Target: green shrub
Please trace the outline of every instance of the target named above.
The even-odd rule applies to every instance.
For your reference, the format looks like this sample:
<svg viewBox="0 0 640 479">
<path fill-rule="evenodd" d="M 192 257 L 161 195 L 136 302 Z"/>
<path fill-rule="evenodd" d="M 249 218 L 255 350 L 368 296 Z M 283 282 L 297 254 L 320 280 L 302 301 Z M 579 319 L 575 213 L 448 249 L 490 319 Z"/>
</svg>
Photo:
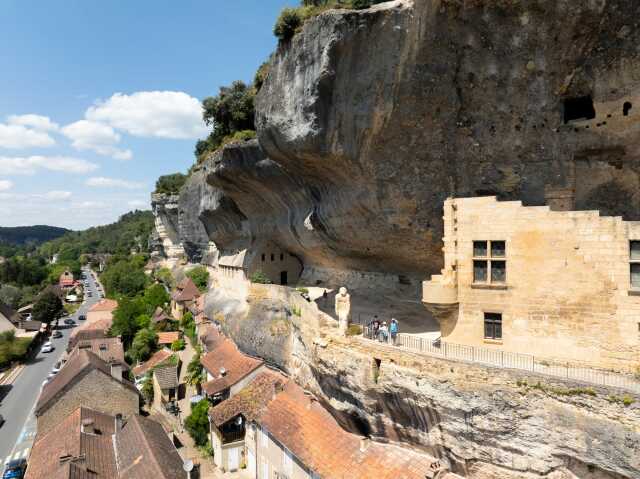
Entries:
<svg viewBox="0 0 640 479">
<path fill-rule="evenodd" d="M 197 266 L 187 272 L 186 275 L 191 279 L 201 292 L 207 291 L 209 277 L 209 273 L 206 267 L 202 266 Z"/>
<path fill-rule="evenodd" d="M 207 400 L 203 399 L 194 406 L 193 405 L 191 414 L 186 418 L 184 423 L 185 427 L 197 446 L 204 446 L 207 444 L 210 425 L 208 415 L 209 404 Z"/>
<path fill-rule="evenodd" d="M 187 176 L 181 173 L 176 173 L 174 174 L 160 176 L 156 182 L 156 187 L 154 193 L 163 194 L 177 194 L 185 183 L 187 179 Z"/>
<path fill-rule="evenodd" d="M 147 404 L 152 404 L 154 397 L 154 389 L 153 385 L 152 374 L 148 374 L 142 384 L 141 392 L 144 399 Z"/>
<path fill-rule="evenodd" d="M 301 15 L 300 9 L 292 8 L 286 8 L 281 11 L 274 27 L 274 35 L 282 42 L 288 41 L 294 36 L 296 32 L 303 24 L 303 19 Z"/>
<path fill-rule="evenodd" d="M 263 284 L 271 284 L 271 282 L 267 276 L 260 270 L 256 270 L 250 277 L 250 281 L 254 283 Z"/>
<path fill-rule="evenodd" d="M 347 336 L 357 336 L 362 335 L 362 326 L 357 324 L 350 324 L 348 327 L 347 332 Z"/>
<path fill-rule="evenodd" d="M 213 458 L 214 456 L 214 450 L 210 441 L 209 439 L 206 444 L 203 446 L 198 447 L 199 450 L 203 457 Z"/>
<path fill-rule="evenodd" d="M 29 338 L 16 338 L 14 329 L 0 333 L 0 367 L 4 367 L 14 361 L 23 360 L 29 348 L 31 341 Z"/>
<path fill-rule="evenodd" d="M 180 351 L 184 350 L 185 346 L 185 343 L 183 339 L 178 339 L 171 343 L 171 350 L 174 351 Z"/>
</svg>

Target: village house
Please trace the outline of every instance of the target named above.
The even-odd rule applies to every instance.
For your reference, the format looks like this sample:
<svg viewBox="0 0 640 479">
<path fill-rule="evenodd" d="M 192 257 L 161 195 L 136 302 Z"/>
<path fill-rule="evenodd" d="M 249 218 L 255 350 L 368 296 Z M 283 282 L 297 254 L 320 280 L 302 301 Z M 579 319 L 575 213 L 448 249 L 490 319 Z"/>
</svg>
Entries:
<svg viewBox="0 0 640 479">
<path fill-rule="evenodd" d="M 15 333 L 16 337 L 34 339 L 42 332 L 46 331 L 46 325 L 41 322 L 23 318 L 24 317 L 9 306 L 0 302 L 0 333 L 8 331 L 12 331 Z"/>
<path fill-rule="evenodd" d="M 224 341 L 224 336 L 220 332 L 217 326 L 209 322 L 200 325 L 198 332 L 198 341 L 204 352 L 207 353 L 212 351 Z"/>
<path fill-rule="evenodd" d="M 89 407 L 110 414 L 121 414 L 128 417 L 138 412 L 140 399 L 138 391 L 133 384 L 122 377 L 122 366 L 117 363 L 108 364 L 95 354 L 87 350 L 77 349 L 68 359 L 59 372 L 43 387 L 36 405 L 35 414 L 37 418 L 38 430 L 48 430 L 80 406 Z"/>
<path fill-rule="evenodd" d="M 88 310 L 87 315 L 86 323 L 88 324 L 99 321 L 104 320 L 112 320 L 113 312 L 118 307 L 118 303 L 116 300 L 108 299 L 102 299 L 96 303 Z"/>
<path fill-rule="evenodd" d="M 73 273 L 66 269 L 59 277 L 58 285 L 61 289 L 66 290 L 70 289 L 75 288 L 76 285 Z"/>
<path fill-rule="evenodd" d="M 192 306 L 201 294 L 197 287 L 190 278 L 186 277 L 176 288 L 171 297 L 171 316 L 177 320 L 181 320 L 183 316 Z"/>
<path fill-rule="evenodd" d="M 173 321 L 171 317 L 166 313 L 162 307 L 158 306 L 155 311 L 151 319 L 151 322 L 156 330 L 160 331 L 164 331 L 170 326 Z"/>
<path fill-rule="evenodd" d="M 137 379 L 143 377 L 155 367 L 164 363 L 169 360 L 176 355 L 171 351 L 167 349 L 161 349 L 156 352 L 145 362 L 138 365 L 132 369 L 133 376 Z"/>
<path fill-rule="evenodd" d="M 493 349 L 499 352 L 525 353 L 558 361 L 575 361 L 588 366 L 627 371 L 634 371 L 640 363 L 640 222 L 627 222 L 618 217 L 601 217 L 597 211 L 553 211 L 549 206 L 527 207 L 516 201 L 500 202 L 494 197 L 448 199 L 444 206 L 444 267 L 441 273 L 423 284 L 423 303 L 440 323 L 442 339 L 447 342 Z M 566 210 L 569 204 L 553 204 L 554 209 Z"/>
<path fill-rule="evenodd" d="M 161 411 L 165 409 L 171 404 L 178 400 L 179 372 L 178 364 L 167 364 L 158 366 L 153 369 L 152 377 L 154 394 L 153 403 L 154 408 Z"/>
<path fill-rule="evenodd" d="M 82 478 L 103 479 L 173 479 L 187 476 L 182 467 L 183 463 L 171 439 L 160 424 L 150 419 L 134 414 L 126 419 L 84 407 L 79 407 L 60 419 L 59 424 L 46 428 L 39 428 L 30 457 L 25 479 L 78 479 Z"/>
<path fill-rule="evenodd" d="M 225 338 L 216 348 L 201 357 L 200 361 L 207 374 L 207 382 L 203 384 L 203 391 L 214 405 L 234 395 L 255 378 L 258 374 L 266 369 L 264 362 L 260 359 L 248 356 L 239 351 L 234 342 Z"/>
<path fill-rule="evenodd" d="M 107 338 L 78 339 L 74 349 L 69 355 L 70 356 L 76 352 L 76 350 L 86 350 L 90 351 L 108 364 L 118 364 L 122 366 L 123 371 L 129 370 L 129 367 L 125 360 L 124 349 L 120 337 L 109 337 Z"/>
<path fill-rule="evenodd" d="M 8 331 L 16 331 L 19 323 L 21 319 L 20 315 L 9 306 L 1 302 L 0 303 L 0 333 Z"/>
<path fill-rule="evenodd" d="M 157 342 L 159 347 L 165 347 L 163 346 L 171 347 L 172 344 L 182 338 L 182 332 L 178 331 L 173 331 L 169 332 L 157 332 L 158 341 Z"/>
</svg>

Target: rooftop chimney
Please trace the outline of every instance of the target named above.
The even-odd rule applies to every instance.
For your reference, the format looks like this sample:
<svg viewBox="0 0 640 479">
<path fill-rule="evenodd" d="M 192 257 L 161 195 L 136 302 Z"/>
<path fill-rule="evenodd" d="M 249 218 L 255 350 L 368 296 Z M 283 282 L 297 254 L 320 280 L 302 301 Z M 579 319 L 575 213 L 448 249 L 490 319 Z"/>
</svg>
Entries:
<svg viewBox="0 0 640 479">
<path fill-rule="evenodd" d="M 121 430 L 122 430 L 124 424 L 123 422 L 123 418 L 122 414 L 118 413 L 115 417 L 115 431 L 116 433 Z"/>
<path fill-rule="evenodd" d="M 226 375 L 227 372 L 225 368 L 223 367 L 221 367 L 219 371 L 221 377 Z"/>
<path fill-rule="evenodd" d="M 115 378 L 121 382 L 123 378 L 122 373 L 122 365 L 119 363 L 111 363 L 110 368 L 111 366 L 111 375 Z"/>
</svg>

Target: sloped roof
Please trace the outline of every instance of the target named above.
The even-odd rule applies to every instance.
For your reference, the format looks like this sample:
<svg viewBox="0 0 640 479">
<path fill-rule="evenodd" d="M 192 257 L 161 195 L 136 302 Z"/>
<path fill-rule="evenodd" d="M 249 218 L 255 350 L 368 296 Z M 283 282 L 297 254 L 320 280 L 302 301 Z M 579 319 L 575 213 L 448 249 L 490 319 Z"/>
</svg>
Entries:
<svg viewBox="0 0 640 479">
<path fill-rule="evenodd" d="M 89 313 L 93 312 L 112 311 L 118 308 L 118 303 L 116 300 L 108 299 L 102 299 L 93 305 L 88 311 Z"/>
<path fill-rule="evenodd" d="M 69 389 L 90 371 L 95 370 L 101 371 L 112 381 L 120 382 L 122 385 L 131 389 L 138 395 L 137 389 L 128 381 L 124 380 L 120 381 L 111 375 L 111 367 L 104 361 L 95 354 L 87 350 L 76 350 L 70 355 L 68 360 L 61 369 L 52 379 L 49 383 L 44 386 L 40 394 L 36 407 L 36 415 L 40 415 L 47 408 L 61 397 L 65 391 Z"/>
<path fill-rule="evenodd" d="M 125 359 L 123 345 L 119 337 L 113 337 L 111 338 L 102 338 L 78 339 L 75 348 L 88 350 L 94 353 L 104 361 L 108 363 L 119 363 L 128 368 Z"/>
<path fill-rule="evenodd" d="M 181 338 L 181 333 L 177 331 L 173 332 L 159 332 L 157 333 L 158 339 L 158 344 L 161 345 L 167 344 L 169 345 L 173 343 L 175 341 Z"/>
<path fill-rule="evenodd" d="M 12 323 L 16 327 L 22 318 L 18 312 L 17 312 L 7 304 L 0 302 L 0 316 L 2 316 Z"/>
<path fill-rule="evenodd" d="M 177 388 L 178 384 L 178 377 L 177 366 L 162 366 L 154 368 L 154 374 L 157 382 L 161 389 L 170 389 Z"/>
<path fill-rule="evenodd" d="M 224 339 L 224 341 L 216 348 L 202 357 L 200 361 L 203 367 L 215 378 L 202 386 L 207 395 L 212 395 L 220 392 L 232 386 L 244 378 L 252 372 L 264 364 L 262 360 L 248 356 L 239 351 L 234 342 L 228 339 Z M 221 368 L 225 369 L 225 374 L 221 375 Z"/>
<path fill-rule="evenodd" d="M 152 322 L 157 323 L 159 323 L 165 321 L 171 320 L 171 319 L 160 306 L 158 306 L 155 311 L 152 318 Z"/>
<path fill-rule="evenodd" d="M 125 423 L 124 427 L 117 434 L 115 440 L 118 456 L 119 474 L 120 478 L 133 479 L 171 479 L 184 477 L 185 473 L 182 468 L 183 462 L 176 449 L 161 425 L 155 421 L 135 415 Z"/>
<path fill-rule="evenodd" d="M 71 333 L 67 350 L 72 350 L 79 340 L 84 340 L 104 338 L 108 337 L 108 333 L 113 323 L 113 318 L 104 318 L 99 320 L 88 322 L 74 329 Z"/>
<path fill-rule="evenodd" d="M 191 279 L 192 278 L 187 277 L 177 286 L 177 290 L 173 293 L 172 298 L 176 301 L 191 301 L 202 295 L 198 289 Z"/>
<path fill-rule="evenodd" d="M 200 335 L 199 336 L 200 340 L 203 344 L 207 352 L 214 350 L 218 346 L 224 341 L 224 336 L 220 333 L 215 325 L 209 323 L 202 326 Z"/>
<path fill-rule="evenodd" d="M 273 398 L 277 392 L 281 390 L 287 380 L 285 377 L 280 374 L 270 371 L 265 371 L 260 374 L 237 394 L 209 409 L 209 416 L 211 420 L 217 427 L 221 426 L 241 414 L 248 421 L 252 421 L 259 417 L 259 416 Z"/>
<path fill-rule="evenodd" d="M 137 377 L 147 373 L 151 369 L 167 360 L 169 358 L 175 354 L 167 349 L 161 349 L 155 353 L 145 362 L 133 368 L 132 371 L 133 375 Z"/>
<path fill-rule="evenodd" d="M 39 431 L 30 456 L 25 479 L 73 479 L 96 478 L 117 478 L 116 460 L 113 448 L 112 437 L 115 427 L 115 422 L 113 417 L 84 407 L 80 407 L 48 431 Z M 93 421 L 93 426 L 101 434 L 90 434 L 81 432 L 83 421 Z M 65 456 L 67 460 L 61 461 Z"/>
<path fill-rule="evenodd" d="M 288 382 L 284 391 L 276 395 L 275 399 L 271 401 L 258 421 L 268 431 L 270 435 L 283 445 L 304 464 L 322 477 L 347 477 L 354 479 L 424 479 L 435 459 L 425 454 L 407 448 L 371 442 L 361 451 L 361 438 L 342 429 L 331 414 L 293 382 Z"/>
</svg>

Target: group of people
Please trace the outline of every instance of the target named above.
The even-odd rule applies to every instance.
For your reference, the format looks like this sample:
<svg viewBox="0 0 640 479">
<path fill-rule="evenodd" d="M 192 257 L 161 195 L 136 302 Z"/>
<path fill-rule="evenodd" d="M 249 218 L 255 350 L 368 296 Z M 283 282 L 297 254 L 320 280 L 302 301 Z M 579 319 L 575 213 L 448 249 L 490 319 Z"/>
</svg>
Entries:
<svg viewBox="0 0 640 479">
<path fill-rule="evenodd" d="M 369 324 L 369 329 L 371 339 L 376 339 L 381 342 L 390 343 L 396 346 L 397 337 L 399 330 L 399 326 L 398 321 L 393 317 L 388 325 L 386 321 L 380 321 L 376 315 Z"/>
</svg>

